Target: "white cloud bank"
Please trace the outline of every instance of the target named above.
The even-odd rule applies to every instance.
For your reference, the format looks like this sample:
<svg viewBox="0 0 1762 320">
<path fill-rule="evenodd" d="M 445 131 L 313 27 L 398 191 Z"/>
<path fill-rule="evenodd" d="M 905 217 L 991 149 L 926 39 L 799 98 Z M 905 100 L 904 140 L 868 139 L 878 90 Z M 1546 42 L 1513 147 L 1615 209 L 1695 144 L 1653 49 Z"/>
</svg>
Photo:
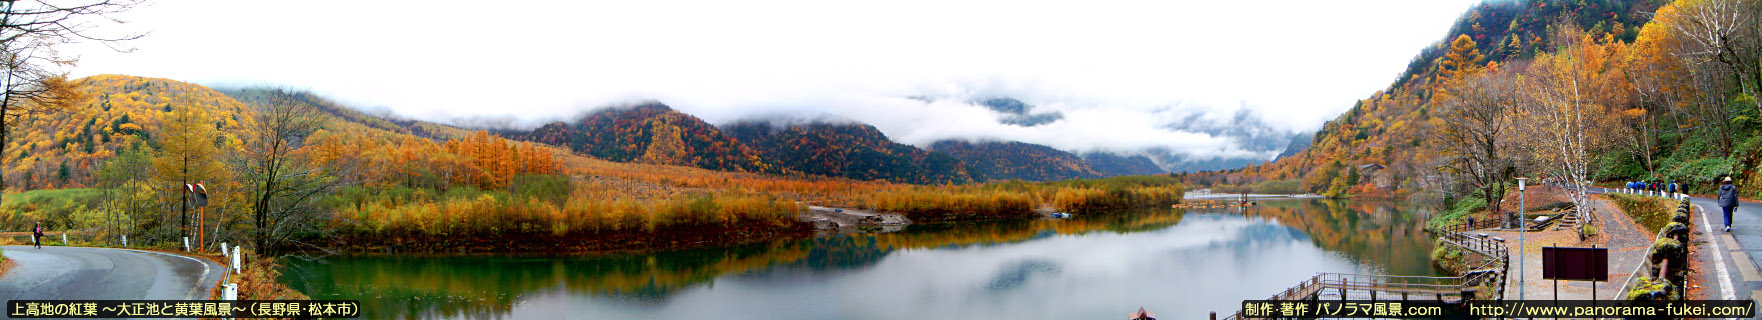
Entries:
<svg viewBox="0 0 1762 320">
<path fill-rule="evenodd" d="M 944 138 L 995 138 L 1044 144 L 1067 150 L 1139 150 L 1158 146 L 1203 155 L 1232 154 L 1228 140 L 1157 128 L 1183 110 L 1214 107 L 1221 118 L 1245 105 L 1282 130 L 1313 130 L 1393 79 L 1422 47 L 1442 38 L 1450 23 L 1474 1 L 1371 0 L 1367 1 L 692 1 L 242 1 L 162 1 L 121 17 L 132 22 L 121 28 L 152 32 L 127 54 L 87 45 L 69 51 L 83 58 L 74 75 L 113 73 L 170 78 L 209 84 L 277 84 L 308 88 L 353 105 L 385 108 L 417 119 L 446 120 L 464 117 L 512 117 L 535 123 L 600 107 L 653 98 L 715 123 L 773 113 L 829 114 L 870 123 L 896 139 L 917 145 Z M 1064 121 L 1031 128 L 997 125 L 987 111 L 960 102 L 1004 95 L 1065 114 Z M 906 97 L 938 98 L 930 104 Z"/>
</svg>

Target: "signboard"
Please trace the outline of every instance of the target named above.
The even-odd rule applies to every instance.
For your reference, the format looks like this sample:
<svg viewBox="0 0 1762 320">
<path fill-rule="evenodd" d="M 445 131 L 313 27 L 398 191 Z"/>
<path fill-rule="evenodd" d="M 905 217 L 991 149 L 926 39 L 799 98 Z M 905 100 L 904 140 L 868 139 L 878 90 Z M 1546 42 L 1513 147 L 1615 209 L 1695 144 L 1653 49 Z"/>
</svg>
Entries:
<svg viewBox="0 0 1762 320">
<path fill-rule="evenodd" d="M 1543 278 L 1557 280 L 1608 281 L 1608 248 L 1547 247 L 1543 247 Z"/>
</svg>

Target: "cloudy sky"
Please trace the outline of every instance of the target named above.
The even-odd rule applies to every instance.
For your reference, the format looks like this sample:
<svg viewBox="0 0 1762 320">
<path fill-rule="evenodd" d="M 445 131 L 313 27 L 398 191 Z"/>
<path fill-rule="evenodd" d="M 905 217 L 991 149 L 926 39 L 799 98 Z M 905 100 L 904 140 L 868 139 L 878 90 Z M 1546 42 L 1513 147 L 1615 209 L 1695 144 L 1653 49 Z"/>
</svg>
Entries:
<svg viewBox="0 0 1762 320">
<path fill-rule="evenodd" d="M 760 115 L 825 116 L 868 122 L 898 141 L 923 145 L 942 138 L 1012 139 L 1072 150 L 1127 150 L 1167 147 L 1203 155 L 1232 152 L 1226 139 L 1162 128 L 1163 124 L 1196 110 L 1223 118 L 1246 106 L 1283 131 L 1311 130 L 1392 81 L 1420 49 L 1442 38 L 1452 22 L 1476 0 L 1266 1 L 667 1 L 273 1 L 163 0 L 119 17 L 130 22 L 115 29 L 150 32 L 126 54 L 87 44 L 67 48 L 82 59 L 71 72 L 77 76 L 112 73 L 168 78 L 211 85 L 277 85 L 308 89 L 357 107 L 388 110 L 408 117 L 443 121 L 479 117 L 507 118 L 530 124 L 635 101 L 657 100 L 716 124 Z M 1066 116 L 1061 122 L 1030 128 L 997 124 L 996 115 L 967 102 L 1006 95 Z"/>
</svg>

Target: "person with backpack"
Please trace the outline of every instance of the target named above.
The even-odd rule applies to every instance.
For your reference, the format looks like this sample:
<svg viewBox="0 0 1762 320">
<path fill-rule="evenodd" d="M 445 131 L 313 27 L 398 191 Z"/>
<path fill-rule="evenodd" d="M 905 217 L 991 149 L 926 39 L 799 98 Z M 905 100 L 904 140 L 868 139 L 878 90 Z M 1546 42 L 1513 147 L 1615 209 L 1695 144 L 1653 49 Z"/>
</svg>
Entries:
<svg viewBox="0 0 1762 320">
<path fill-rule="evenodd" d="M 41 249 L 41 243 L 44 236 L 43 229 L 40 222 L 36 222 L 32 233 L 34 245 L 36 246 L 36 249 Z"/>
<path fill-rule="evenodd" d="M 1738 205 L 1737 194 L 1737 188 L 1732 183 L 1732 178 L 1728 176 L 1723 179 L 1722 185 L 1718 189 L 1718 198 L 1719 206 L 1723 209 L 1725 225 L 1724 231 L 1730 233 L 1733 212 Z"/>
</svg>

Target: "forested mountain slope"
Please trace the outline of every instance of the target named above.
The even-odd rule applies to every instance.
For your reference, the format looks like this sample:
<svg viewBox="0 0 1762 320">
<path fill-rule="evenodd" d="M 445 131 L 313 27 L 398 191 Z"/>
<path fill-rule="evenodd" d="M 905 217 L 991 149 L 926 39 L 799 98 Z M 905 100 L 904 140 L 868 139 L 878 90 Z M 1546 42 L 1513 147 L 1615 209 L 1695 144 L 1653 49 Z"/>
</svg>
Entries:
<svg viewBox="0 0 1762 320">
<path fill-rule="evenodd" d="M 927 151 L 908 145 L 894 142 L 872 126 L 858 123 L 837 123 L 817 122 L 781 125 L 763 121 L 742 121 L 722 126 L 725 132 L 760 153 L 763 158 L 787 169 L 805 173 L 862 180 L 885 180 L 919 184 L 965 183 L 974 181 L 962 163 L 945 153 Z"/>
</svg>

